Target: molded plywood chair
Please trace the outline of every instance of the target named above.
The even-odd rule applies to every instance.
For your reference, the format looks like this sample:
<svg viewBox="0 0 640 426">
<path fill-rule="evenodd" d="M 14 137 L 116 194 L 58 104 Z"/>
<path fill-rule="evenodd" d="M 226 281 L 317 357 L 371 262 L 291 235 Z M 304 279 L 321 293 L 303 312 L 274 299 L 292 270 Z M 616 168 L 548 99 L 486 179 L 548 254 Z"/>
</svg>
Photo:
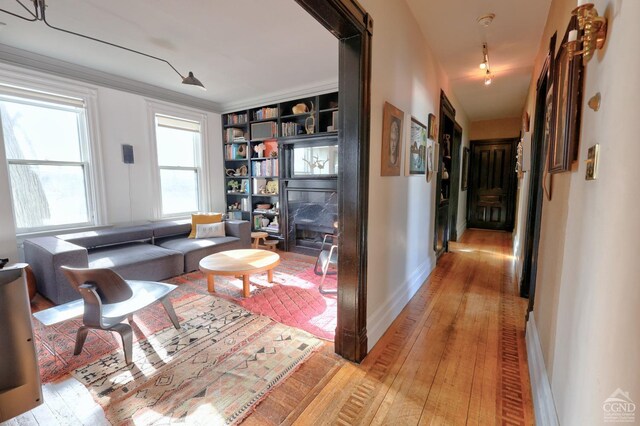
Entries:
<svg viewBox="0 0 640 426">
<path fill-rule="evenodd" d="M 130 364 L 132 360 L 132 330 L 130 325 L 122 322 L 125 318 L 132 319 L 133 314 L 157 301 L 161 302 L 176 329 L 181 328 L 178 319 L 167 296 L 178 286 L 158 282 L 125 280 L 115 272 L 106 268 L 87 269 L 83 268 L 72 268 L 63 266 L 62 270 L 72 284 L 80 293 L 84 301 L 83 325 L 78 330 L 76 340 L 74 355 L 78 355 L 81 351 L 87 336 L 89 329 L 112 331 L 119 333 L 123 342 L 126 363 Z"/>
<path fill-rule="evenodd" d="M 323 286 L 327 275 L 337 275 L 338 259 L 338 253 L 337 236 L 329 234 L 325 234 L 321 248 L 321 250 L 314 267 L 314 272 L 318 275 L 322 275 L 319 291 L 322 294 L 333 294 L 337 293 L 337 289 L 325 290 Z M 333 271 L 329 272 L 329 266 L 332 266 Z M 327 239 L 331 239 L 331 243 L 327 243 Z"/>
</svg>

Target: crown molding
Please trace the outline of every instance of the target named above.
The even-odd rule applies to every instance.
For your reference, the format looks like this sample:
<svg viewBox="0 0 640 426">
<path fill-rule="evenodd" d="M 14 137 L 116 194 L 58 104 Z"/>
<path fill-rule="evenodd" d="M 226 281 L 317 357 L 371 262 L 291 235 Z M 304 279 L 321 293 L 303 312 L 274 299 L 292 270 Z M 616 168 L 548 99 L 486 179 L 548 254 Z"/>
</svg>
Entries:
<svg viewBox="0 0 640 426">
<path fill-rule="evenodd" d="M 61 77 L 96 85 L 119 90 L 177 104 L 191 107 L 210 112 L 219 113 L 223 110 L 219 103 L 187 95 L 174 91 L 149 84 L 129 79 L 79 65 L 2 44 L 0 44 L 0 62 L 26 68 Z"/>
<path fill-rule="evenodd" d="M 319 83 L 315 83 L 303 86 L 293 89 L 288 89 L 283 91 L 275 92 L 266 95 L 242 100 L 234 102 L 223 103 L 221 109 L 223 113 L 231 112 L 269 104 L 273 104 L 290 100 L 300 98 L 338 91 L 338 79 Z"/>
</svg>

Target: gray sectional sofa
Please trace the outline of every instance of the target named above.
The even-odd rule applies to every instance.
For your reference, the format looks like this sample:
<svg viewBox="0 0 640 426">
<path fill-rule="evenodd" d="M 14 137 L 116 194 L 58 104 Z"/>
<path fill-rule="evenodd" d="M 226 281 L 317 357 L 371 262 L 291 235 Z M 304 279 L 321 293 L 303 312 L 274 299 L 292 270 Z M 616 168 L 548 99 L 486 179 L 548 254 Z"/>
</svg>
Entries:
<svg viewBox="0 0 640 426">
<path fill-rule="evenodd" d="M 250 248 L 251 240 L 251 229 L 248 221 L 225 221 L 225 237 L 201 239 L 191 239 L 187 238 L 191 228 L 191 220 L 162 222 L 129 227 L 113 228 L 79 233 L 29 239 L 24 241 L 25 260 L 31 267 L 34 273 L 38 292 L 56 304 L 66 303 L 81 297 L 68 281 L 60 269 L 63 265 L 75 267 L 104 267 L 112 269 L 127 279 L 158 281 L 196 270 L 201 259 L 207 255 L 221 251 L 242 248 Z"/>
</svg>

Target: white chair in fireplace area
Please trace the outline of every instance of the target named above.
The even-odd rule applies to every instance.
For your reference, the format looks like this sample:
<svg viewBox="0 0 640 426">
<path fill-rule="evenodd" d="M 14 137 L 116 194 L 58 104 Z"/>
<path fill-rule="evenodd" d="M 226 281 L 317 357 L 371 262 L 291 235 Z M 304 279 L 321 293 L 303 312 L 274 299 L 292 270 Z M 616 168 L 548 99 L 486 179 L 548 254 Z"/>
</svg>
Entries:
<svg viewBox="0 0 640 426">
<path fill-rule="evenodd" d="M 325 234 L 323 240 L 322 246 L 314 267 L 314 272 L 318 275 L 322 275 L 322 277 L 319 288 L 319 292 L 322 294 L 333 294 L 337 293 L 337 289 L 329 289 L 325 290 L 323 286 L 327 275 L 336 275 L 338 266 L 338 237 L 331 234 Z M 330 266 L 332 267 L 332 271 L 328 271 Z M 331 239 L 330 243 L 326 240 Z"/>
</svg>

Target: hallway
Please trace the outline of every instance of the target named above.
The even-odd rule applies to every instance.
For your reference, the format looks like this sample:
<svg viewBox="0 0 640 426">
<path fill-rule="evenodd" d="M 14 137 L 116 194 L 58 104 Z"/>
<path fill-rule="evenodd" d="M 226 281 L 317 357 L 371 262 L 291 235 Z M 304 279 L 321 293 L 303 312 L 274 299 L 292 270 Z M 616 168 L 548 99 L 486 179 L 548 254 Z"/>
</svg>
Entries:
<svg viewBox="0 0 640 426">
<path fill-rule="evenodd" d="M 517 425 L 534 424 L 524 339 L 524 317 L 527 301 L 518 297 L 512 273 L 511 234 L 491 231 L 467 230 L 460 242 L 449 245 L 451 252 L 444 255 L 427 281 L 405 308 L 360 366 L 338 360 L 327 350 L 318 353 L 267 398 L 243 424 L 407 424 L 512 424 Z"/>
</svg>

